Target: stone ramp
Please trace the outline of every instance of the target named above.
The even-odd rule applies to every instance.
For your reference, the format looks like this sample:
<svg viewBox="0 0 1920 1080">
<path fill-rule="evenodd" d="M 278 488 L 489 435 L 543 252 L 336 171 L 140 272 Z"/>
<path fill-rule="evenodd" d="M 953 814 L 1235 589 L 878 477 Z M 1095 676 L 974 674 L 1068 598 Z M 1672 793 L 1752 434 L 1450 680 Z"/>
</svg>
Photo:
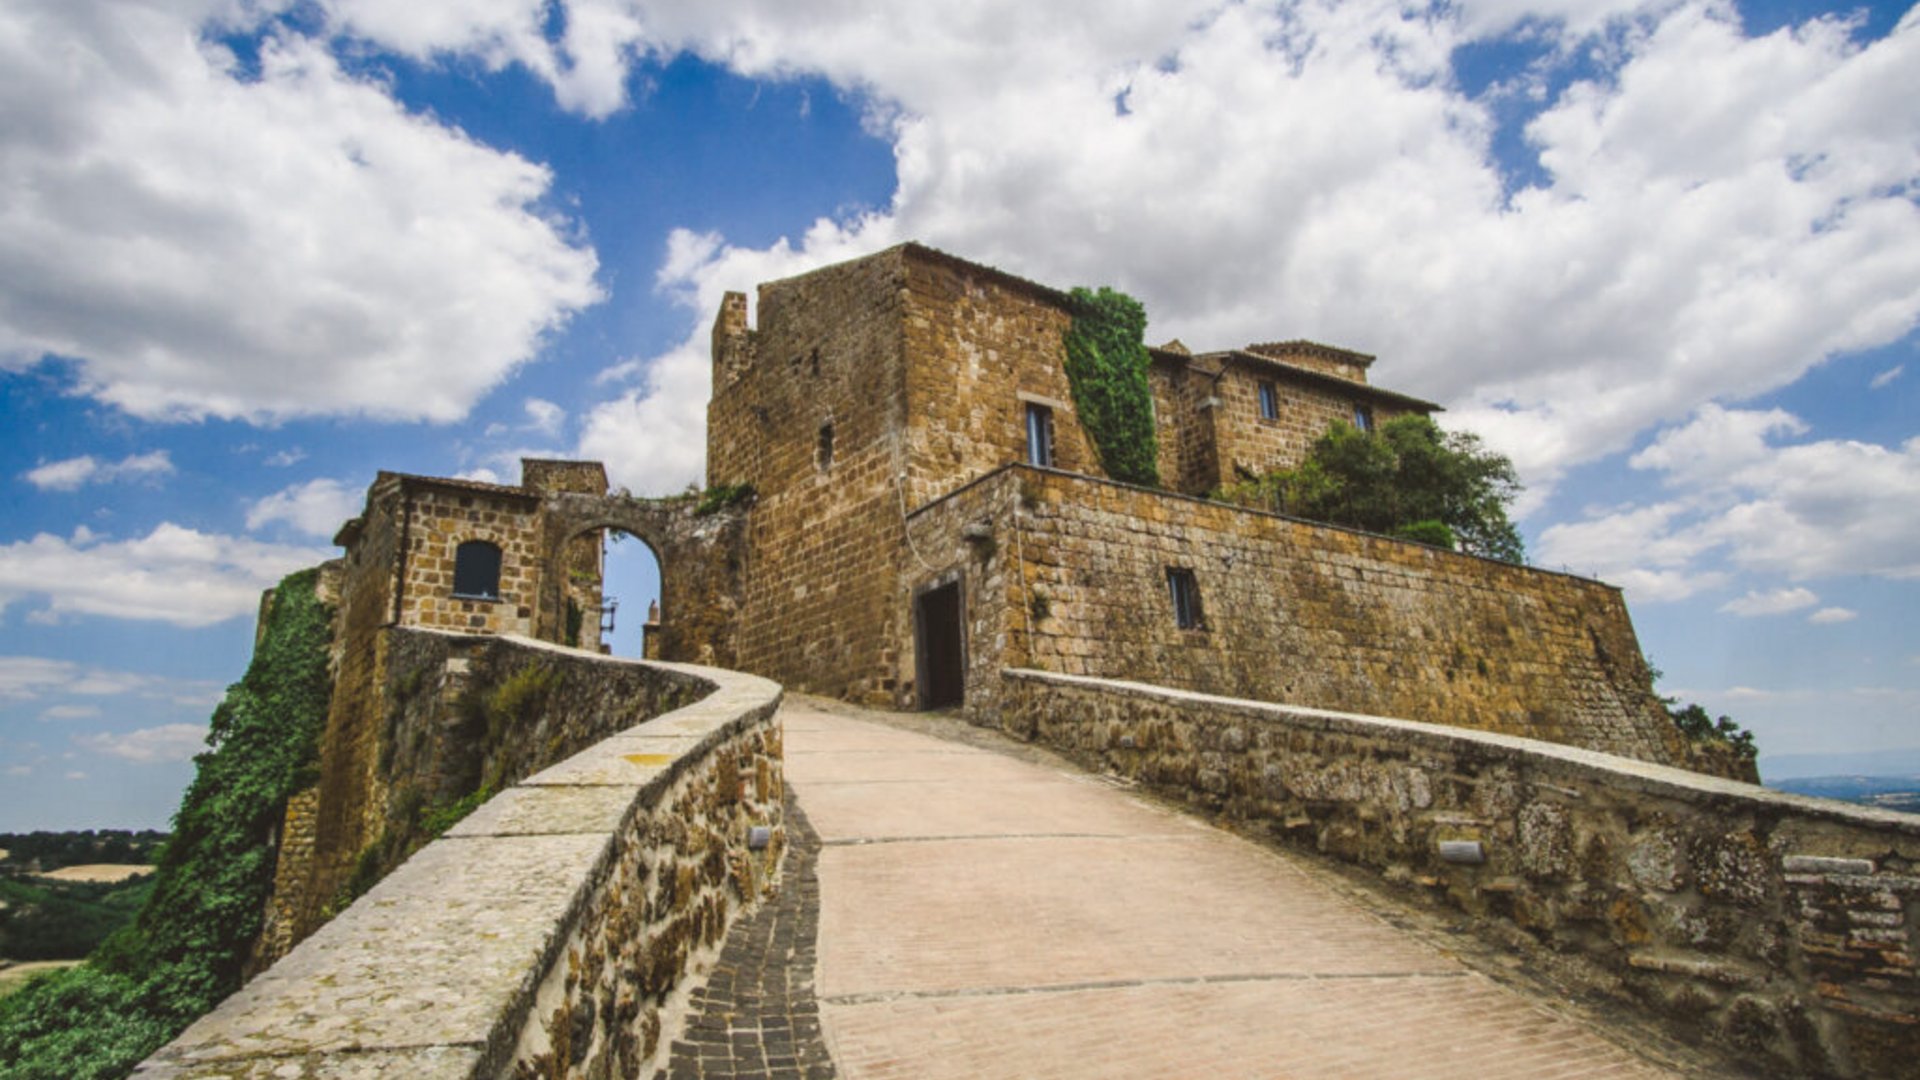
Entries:
<svg viewBox="0 0 1920 1080">
<path fill-rule="evenodd" d="M 956 732 L 965 742 L 902 729 L 925 722 L 794 696 L 783 707 L 788 784 L 818 838 L 817 850 L 794 850 L 810 885 L 817 873 L 818 913 L 789 909 L 787 930 L 757 930 L 766 940 L 807 940 L 817 913 L 817 966 L 810 984 L 789 976 L 782 985 L 803 987 L 802 1006 L 711 996 L 690 1040 L 674 1058 L 673 1076 L 823 1076 L 822 1051 L 845 1078 L 1102 1077 L 1508 1077 L 1666 1077 L 1684 1072 L 1494 980 L 1327 884 L 1325 873 L 1150 802 L 987 733 Z M 755 1051 L 754 1016 L 797 1010 L 820 1021 L 815 1053 Z M 728 973 L 767 966 L 730 940 Z"/>
</svg>

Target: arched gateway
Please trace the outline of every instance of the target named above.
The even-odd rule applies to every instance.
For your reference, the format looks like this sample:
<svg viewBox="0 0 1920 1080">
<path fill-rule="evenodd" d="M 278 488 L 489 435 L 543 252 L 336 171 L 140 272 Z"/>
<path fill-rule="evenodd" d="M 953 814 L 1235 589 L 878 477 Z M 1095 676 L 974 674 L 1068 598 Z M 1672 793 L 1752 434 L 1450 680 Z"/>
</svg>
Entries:
<svg viewBox="0 0 1920 1080">
<path fill-rule="evenodd" d="M 737 504 L 719 507 L 688 495 L 653 500 L 609 493 L 605 469 L 599 462 L 523 459 L 519 485 L 381 472 L 370 488 L 365 509 L 342 528 L 335 541 L 347 550 L 340 564 L 345 651 L 350 656 L 373 656 L 372 634 L 389 625 L 483 634 L 518 634 L 585 648 L 597 647 L 601 590 L 601 530 L 620 529 L 648 545 L 661 569 L 662 626 L 649 654 L 660 659 L 727 666 L 734 663 L 746 510 Z"/>
<path fill-rule="evenodd" d="M 627 533 L 649 546 L 659 563 L 661 591 L 657 649 L 650 634 L 649 657 L 729 667 L 736 661 L 735 638 L 745 514 L 736 507 L 714 510 L 687 496 L 657 499 L 553 491 L 541 499 L 541 562 L 544 569 L 535 635 L 550 640 L 565 641 L 576 612 L 599 610 L 598 572 L 584 573 L 577 567 L 584 538 L 593 537 L 596 558 L 600 532 L 611 529 Z"/>
</svg>

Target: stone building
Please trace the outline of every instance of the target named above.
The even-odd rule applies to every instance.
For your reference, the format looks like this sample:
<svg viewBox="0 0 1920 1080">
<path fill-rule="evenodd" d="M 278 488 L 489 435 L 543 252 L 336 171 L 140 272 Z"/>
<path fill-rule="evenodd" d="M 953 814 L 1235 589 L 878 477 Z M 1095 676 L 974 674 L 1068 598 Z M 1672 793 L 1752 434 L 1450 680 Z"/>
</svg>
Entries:
<svg viewBox="0 0 1920 1080">
<path fill-rule="evenodd" d="M 1001 669 L 1026 667 L 1509 732 L 1665 762 L 1682 762 L 1686 750 L 1659 705 L 1618 589 L 1592 581 L 1210 502 L 1198 497 L 1239 473 L 1290 465 L 1335 420 L 1365 425 L 1437 406 L 1368 384 L 1369 356 L 1299 340 L 1193 354 L 1175 342 L 1150 353 L 1162 486 L 1154 490 L 1109 481 L 1076 418 L 1063 362 L 1071 304 L 1063 292 L 914 244 L 760 286 L 754 326 L 744 294 L 727 294 L 714 325 L 708 482 L 752 485 L 736 650 L 739 666 L 801 688 L 895 708 L 961 705 L 978 720 L 995 718 Z"/>
<path fill-rule="evenodd" d="M 1162 486 L 1145 488 L 1108 479 L 1076 414 L 1063 362 L 1071 305 L 1066 293 L 912 243 L 759 287 L 755 326 L 745 294 L 728 293 L 714 323 L 708 490 L 750 485 L 751 503 L 709 514 L 692 499 L 609 498 L 599 463 L 529 461 L 520 487 L 383 474 L 338 540 L 347 548 L 342 640 L 350 653 L 374 626 L 392 625 L 527 635 L 594 648 L 598 643 L 599 529 L 620 527 L 641 537 L 660 559 L 663 596 L 650 654 L 742 668 L 806 690 L 894 708 L 961 707 L 978 721 L 997 719 L 1001 670 L 1031 668 L 1507 732 L 1664 762 L 1683 763 L 1687 750 L 1658 704 L 1619 591 L 1601 583 L 1207 501 L 1203 494 L 1241 475 L 1294 464 L 1333 422 L 1367 425 L 1439 407 L 1368 383 L 1371 356 L 1300 340 L 1194 354 L 1176 342 L 1149 352 Z"/>
</svg>

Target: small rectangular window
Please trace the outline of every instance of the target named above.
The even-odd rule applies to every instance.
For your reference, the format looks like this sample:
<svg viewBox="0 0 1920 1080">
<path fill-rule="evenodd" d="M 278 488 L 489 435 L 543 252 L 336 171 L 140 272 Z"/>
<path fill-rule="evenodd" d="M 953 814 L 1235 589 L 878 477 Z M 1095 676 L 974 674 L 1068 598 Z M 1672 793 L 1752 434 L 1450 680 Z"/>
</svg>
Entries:
<svg viewBox="0 0 1920 1080">
<path fill-rule="evenodd" d="M 1053 440 L 1054 436 L 1052 410 L 1045 406 L 1030 403 L 1025 406 L 1026 439 L 1027 437 L 1026 462 L 1031 465 L 1051 468 L 1055 462 Z"/>
<path fill-rule="evenodd" d="M 1356 404 L 1354 408 L 1354 425 L 1359 431 L 1370 432 L 1374 430 L 1374 415 L 1371 407 L 1364 404 Z"/>
<path fill-rule="evenodd" d="M 823 471 L 830 468 L 832 462 L 834 449 L 834 431 L 832 423 L 828 423 L 820 427 L 818 435 L 817 460 L 817 467 Z"/>
<path fill-rule="evenodd" d="M 1197 581 L 1191 569 L 1169 567 L 1167 571 L 1167 578 L 1177 626 L 1182 629 L 1203 629 L 1203 618 Z"/>
<path fill-rule="evenodd" d="M 1265 420 L 1278 420 L 1278 406 L 1277 389 L 1274 383 L 1269 381 L 1264 381 L 1259 384 L 1259 409 L 1260 417 Z"/>
</svg>

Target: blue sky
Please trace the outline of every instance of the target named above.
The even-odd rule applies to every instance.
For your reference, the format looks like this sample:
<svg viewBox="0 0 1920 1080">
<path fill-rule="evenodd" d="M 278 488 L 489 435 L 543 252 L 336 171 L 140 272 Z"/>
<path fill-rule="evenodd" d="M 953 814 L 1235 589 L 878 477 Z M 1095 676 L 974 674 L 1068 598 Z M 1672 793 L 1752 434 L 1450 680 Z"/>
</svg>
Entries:
<svg viewBox="0 0 1920 1080">
<path fill-rule="evenodd" d="M 1835 753 L 1920 770 L 1920 104 L 1920 17 L 1901 5 L 1513 0 L 1432 4 L 950 1 L 935 8 L 749 0 L 723 5 L 617 0 L 502 0 L 399 5 L 370 0 L 20 0 L 0 10 L 0 740 L 0 829 L 163 825 L 184 785 L 213 700 L 245 668 L 259 588 L 322 557 L 378 468 L 515 480 L 520 454 L 598 457 L 634 493 L 674 492 L 703 477 L 706 332 L 720 294 L 912 238 L 1055 285 L 1114 284 L 1144 299 L 1151 338 L 1211 347 L 1304 336 L 1377 354 L 1376 382 L 1434 400 L 1517 462 L 1529 486 L 1523 524 L 1535 562 L 1621 583 L 1664 688 L 1751 725 L 1769 757 Z M 643 548 L 623 544 L 616 582 L 630 629 L 651 587 Z"/>
</svg>

